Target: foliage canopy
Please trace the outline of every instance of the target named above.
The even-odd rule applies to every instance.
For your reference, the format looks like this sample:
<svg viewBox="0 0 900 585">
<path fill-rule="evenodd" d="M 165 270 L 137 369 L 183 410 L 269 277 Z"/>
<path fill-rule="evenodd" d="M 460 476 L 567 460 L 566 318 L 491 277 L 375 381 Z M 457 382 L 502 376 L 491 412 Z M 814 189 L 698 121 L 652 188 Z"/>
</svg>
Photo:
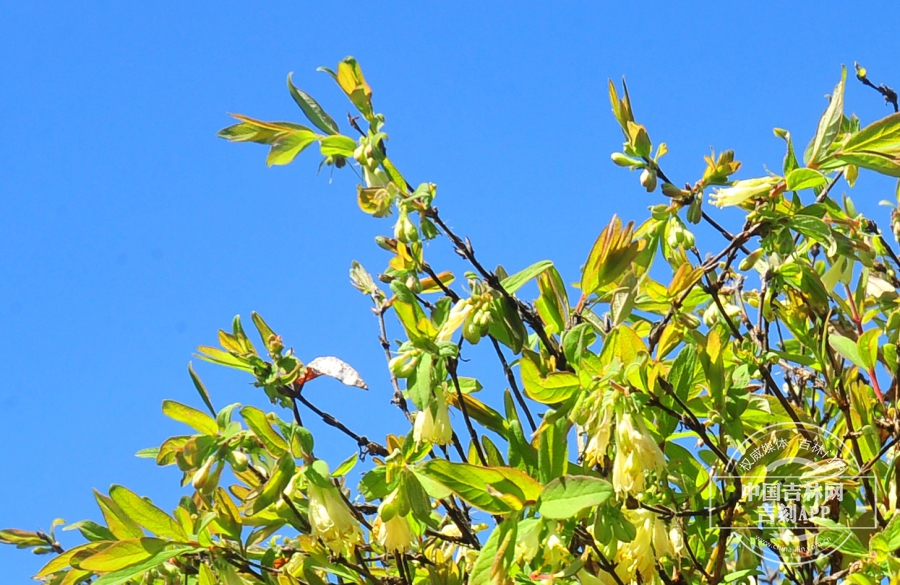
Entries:
<svg viewBox="0 0 900 585">
<path fill-rule="evenodd" d="M 637 121 L 626 85 L 609 84 L 609 99 L 625 140 L 612 162 L 638 172 L 644 190 L 664 196 L 640 225 L 613 217 L 601 232 L 571 286 L 547 259 L 515 273 L 487 267 L 468 238 L 455 234 L 434 205 L 437 189 L 431 182 L 412 186 L 387 154 L 385 124 L 357 61 L 347 57 L 330 74 L 356 109 L 348 136 L 315 99 L 287 80 L 290 94 L 312 126 L 244 117 L 218 134 L 229 141 L 266 144 L 268 165 L 284 165 L 315 144 L 325 165 L 359 171 L 357 199 L 362 212 L 393 221 L 393 233 L 375 239 L 391 257 L 377 279 L 356 262 L 350 269 L 352 284 L 372 301 L 395 404 L 410 423 L 379 442 L 356 432 L 311 402 L 303 390 L 322 375 L 367 390 L 356 370 L 336 357 L 319 357 L 305 364 L 256 312 L 250 317 L 260 340 L 253 342 L 237 316 L 217 347 L 199 347 L 199 358 L 248 373 L 278 412 L 234 404 L 218 409 L 193 368 L 189 373 L 207 411 L 166 399 L 162 412 L 193 430 L 137 454 L 182 470 L 185 494 L 171 514 L 122 485 L 95 495 L 104 523 L 85 520 L 65 527 L 79 530 L 86 542 L 64 551 L 51 531 L 1 530 L 0 541 L 53 557 L 35 577 L 53 585 L 178 584 L 468 583 L 675 583 L 769 582 L 874 584 L 899 573 L 900 422 L 897 415 L 900 261 L 874 222 L 858 214 L 850 198 L 832 195 L 840 180 L 853 187 L 861 169 L 900 178 L 900 113 L 865 125 L 844 113 L 845 69 L 801 157 L 786 130 L 774 130 L 787 146 L 781 173 L 734 181 L 741 164 L 732 151 L 709 154 L 699 178 L 680 187 L 666 175 L 659 161 L 668 151 Z M 331 464 L 316 456 L 314 437 L 302 422 L 307 410 L 357 443 L 360 455 Z M 465 375 L 467 347 L 489 344 L 509 387 L 501 392 Z M 463 277 L 433 268 L 426 258 L 429 242 L 442 238 L 469 264 Z M 723 245 L 704 255 L 690 227 L 705 221 L 719 233 Z M 723 228 L 703 206 L 740 208 L 744 222 L 737 230 Z M 889 98 L 890 88 L 872 84 L 859 66 L 856 77 Z M 386 332 L 395 319 L 404 338 L 392 345 Z M 502 412 L 481 396 L 502 394 Z M 521 298 L 528 283 L 536 283 L 537 299 Z M 363 468 L 358 484 L 347 479 L 358 464 Z"/>
</svg>

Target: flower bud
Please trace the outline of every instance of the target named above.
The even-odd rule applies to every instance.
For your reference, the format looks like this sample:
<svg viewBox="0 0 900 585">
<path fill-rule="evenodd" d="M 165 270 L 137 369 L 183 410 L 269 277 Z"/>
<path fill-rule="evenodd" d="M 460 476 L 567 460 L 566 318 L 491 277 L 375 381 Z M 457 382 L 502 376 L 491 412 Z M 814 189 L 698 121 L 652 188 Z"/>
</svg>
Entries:
<svg viewBox="0 0 900 585">
<path fill-rule="evenodd" d="M 395 238 L 400 241 L 407 244 L 419 240 L 418 230 L 410 219 L 407 212 L 405 210 L 400 213 L 398 220 L 395 225 L 394 232 Z"/>
<path fill-rule="evenodd" d="M 228 458 L 233 470 L 238 473 L 246 471 L 249 465 L 249 458 L 243 451 L 233 451 L 229 453 Z"/>
<path fill-rule="evenodd" d="M 692 224 L 698 224 L 702 218 L 702 214 L 703 214 L 701 206 L 702 202 L 701 198 L 703 194 L 701 194 L 689 205 L 687 213 L 687 217 L 688 221 Z"/>
<path fill-rule="evenodd" d="M 646 168 L 642 172 L 640 178 L 640 182 L 643 187 L 649 192 L 653 192 L 656 188 L 657 184 L 657 178 L 656 171 Z"/>
<path fill-rule="evenodd" d="M 407 378 L 414 372 L 420 357 L 420 353 L 417 349 L 412 351 L 404 352 L 392 358 L 389 362 L 389 368 L 393 375 L 398 378 Z"/>
<path fill-rule="evenodd" d="M 199 491 L 206 491 L 207 485 L 211 476 L 212 467 L 215 462 L 215 457 L 211 456 L 206 459 L 206 460 L 202 466 L 195 472 L 192 478 L 192 486 Z"/>
<path fill-rule="evenodd" d="M 639 162 L 629 157 L 622 153 L 618 152 L 611 153 L 611 160 L 617 165 L 621 167 L 634 167 Z"/>
<path fill-rule="evenodd" d="M 366 187 L 385 187 L 389 182 L 389 178 L 383 169 L 363 164 L 362 163 L 363 177 Z"/>
<path fill-rule="evenodd" d="M 375 237 L 376 244 L 381 248 L 385 250 L 393 253 L 397 253 L 397 240 L 393 238 L 389 238 L 385 236 L 379 236 Z"/>
</svg>

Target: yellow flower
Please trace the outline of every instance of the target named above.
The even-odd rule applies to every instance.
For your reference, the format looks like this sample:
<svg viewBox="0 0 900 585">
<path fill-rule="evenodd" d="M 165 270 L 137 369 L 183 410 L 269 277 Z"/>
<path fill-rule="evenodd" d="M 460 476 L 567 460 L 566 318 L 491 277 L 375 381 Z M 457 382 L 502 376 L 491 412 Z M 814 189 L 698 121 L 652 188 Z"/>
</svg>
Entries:
<svg viewBox="0 0 900 585">
<path fill-rule="evenodd" d="M 446 320 L 437 335 L 435 341 L 450 341 L 454 332 L 462 326 L 470 312 L 473 310 L 473 305 L 469 303 L 466 298 L 457 302 L 451 310 Z"/>
<path fill-rule="evenodd" d="M 438 388 L 435 399 L 423 410 L 417 412 L 414 425 L 414 439 L 417 444 L 428 442 L 439 445 L 445 445 L 450 443 L 452 439 L 452 428 L 449 416 L 449 409 L 446 403 L 443 389 Z"/>
<path fill-rule="evenodd" d="M 413 537 L 410 528 L 409 522 L 405 516 L 396 514 L 387 521 L 383 521 L 380 514 L 373 523 L 373 531 L 377 542 L 384 548 L 386 552 L 406 552 L 410 550 L 413 541 Z"/>
<path fill-rule="evenodd" d="M 585 463 L 591 466 L 601 462 L 606 454 L 609 443 L 611 433 L 612 409 L 608 406 L 599 406 L 600 412 L 593 412 L 585 426 L 586 430 L 590 437 L 586 446 L 584 454 Z"/>
<path fill-rule="evenodd" d="M 311 483 L 308 488 L 309 510 L 309 521 L 312 528 L 312 535 L 321 539 L 335 554 L 339 554 L 347 547 L 352 547 L 361 540 L 361 533 L 357 521 L 347 504 L 338 492 L 336 487 L 324 488 Z"/>
<path fill-rule="evenodd" d="M 635 526 L 636 532 L 635 538 L 631 542 L 620 543 L 616 556 L 620 571 L 616 570 L 624 581 L 633 580 L 639 574 L 645 583 L 656 574 L 655 567 L 656 560 L 661 557 L 674 555 L 673 547 L 665 523 L 653 512 L 642 509 L 624 511 L 627 519 Z"/>
<path fill-rule="evenodd" d="M 543 527 L 542 521 L 538 519 L 529 519 L 520 524 L 518 537 L 515 546 L 515 561 L 528 563 L 531 562 L 540 550 L 541 546 L 541 534 Z M 527 526 L 525 522 L 529 523 Z"/>
<path fill-rule="evenodd" d="M 740 205 L 749 199 L 769 192 L 780 179 L 773 177 L 766 177 L 739 181 L 735 182 L 732 187 L 721 189 L 716 189 L 711 198 L 711 203 L 719 207 Z"/>
<path fill-rule="evenodd" d="M 644 490 L 644 470 L 655 471 L 662 471 L 665 467 L 665 457 L 646 428 L 641 417 L 622 411 L 617 418 L 617 422 L 615 434 L 617 450 L 613 466 L 613 484 L 617 492 L 622 492 L 636 495 Z"/>
</svg>

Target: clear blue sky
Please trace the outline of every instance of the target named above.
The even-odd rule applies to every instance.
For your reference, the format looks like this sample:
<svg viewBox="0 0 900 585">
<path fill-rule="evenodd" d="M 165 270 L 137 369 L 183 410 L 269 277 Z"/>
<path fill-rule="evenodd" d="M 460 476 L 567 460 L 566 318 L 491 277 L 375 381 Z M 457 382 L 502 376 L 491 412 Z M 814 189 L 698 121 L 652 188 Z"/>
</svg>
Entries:
<svg viewBox="0 0 900 585">
<path fill-rule="evenodd" d="M 454 227 L 471 237 L 483 261 L 515 270 L 543 258 L 555 259 L 568 282 L 575 281 L 590 245 L 612 213 L 640 219 L 662 195 L 647 196 L 628 172 L 608 162 L 622 142 L 606 101 L 606 79 L 627 75 L 638 119 L 671 150 L 663 166 L 674 179 L 695 180 L 710 147 L 735 149 L 746 179 L 780 167 L 784 144 L 772 135 L 773 126 L 791 129 L 801 148 L 809 138 L 843 64 L 865 63 L 873 79 L 900 87 L 900 19 L 894 2 L 844 3 L 606 3 L 403 3 L 393 2 L 33 3 L 0 2 L 0 232 L 0 321 L 0 427 L 6 442 L 0 462 L 0 527 L 47 528 L 54 517 L 100 519 L 90 492 L 120 482 L 170 508 L 178 501 L 177 471 L 134 458 L 132 453 L 184 430 L 159 413 L 164 397 L 200 405 L 185 369 L 196 344 L 212 344 L 234 314 L 260 311 L 303 359 L 336 354 L 356 366 L 372 388 L 369 394 L 323 382 L 309 396 L 360 432 L 379 437 L 404 422 L 391 406 L 384 364 L 368 302 L 348 285 L 347 269 L 354 258 L 377 273 L 388 258 L 372 242 L 391 225 L 365 217 L 355 206 L 353 174 L 316 175 L 317 158 L 309 153 L 289 168 L 265 168 L 263 147 L 228 144 L 214 136 L 232 111 L 270 119 L 300 119 L 283 83 L 288 71 L 343 124 L 349 105 L 328 77 L 314 71 L 351 53 L 358 58 L 373 89 L 376 107 L 387 115 L 391 155 L 412 182 L 433 181 L 439 185 L 438 206 Z M 267 406 L 245 377 L 194 361 L 219 407 L 232 401 Z M 866 123 L 889 113 L 879 97 L 850 76 L 846 102 Z M 874 204 L 892 194 L 893 182 L 864 178 L 855 191 L 860 207 L 887 227 L 887 211 Z M 0 565 L 7 583 L 23 582 L 46 560 L 0 546 Z M 355 450 L 343 436 L 314 424 L 320 453 L 337 462 Z M 440 241 L 431 252 L 436 267 L 463 271 L 466 267 Z M 499 396 L 500 380 L 485 389 Z"/>
</svg>

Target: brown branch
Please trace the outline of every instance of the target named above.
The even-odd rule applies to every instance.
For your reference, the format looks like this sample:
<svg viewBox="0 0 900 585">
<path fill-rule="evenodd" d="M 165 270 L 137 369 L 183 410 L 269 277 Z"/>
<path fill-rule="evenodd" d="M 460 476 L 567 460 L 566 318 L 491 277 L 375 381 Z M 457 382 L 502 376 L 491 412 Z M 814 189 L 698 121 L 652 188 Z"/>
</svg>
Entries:
<svg viewBox="0 0 900 585">
<path fill-rule="evenodd" d="M 549 336 L 544 328 L 539 316 L 526 304 L 506 291 L 496 274 L 484 268 L 482 264 L 477 260 L 472 246 L 468 238 L 464 241 L 447 226 L 440 216 L 437 207 L 430 207 L 426 212 L 427 216 L 435 222 L 453 243 L 458 254 L 467 260 L 476 270 L 492 289 L 499 291 L 503 298 L 515 308 L 524 322 L 528 324 L 537 335 L 548 351 L 556 358 L 558 369 L 566 369 L 566 364 L 565 358 L 558 344 Z"/>
<path fill-rule="evenodd" d="M 379 300 L 376 300 L 373 294 L 373 300 L 377 305 L 372 309 L 378 318 L 380 329 L 379 341 L 384 351 L 387 363 L 390 364 L 391 357 L 390 348 L 390 342 L 388 341 L 384 316 L 387 306 Z M 409 422 L 413 424 L 414 420 L 409 410 L 406 400 L 399 386 L 398 378 L 389 369 L 389 373 L 393 389 L 393 394 L 391 402 L 397 406 L 402 411 Z"/>
<path fill-rule="evenodd" d="M 332 415 L 320 409 L 305 398 L 302 394 L 303 383 L 294 382 L 291 389 L 285 388 L 285 391 L 290 398 L 298 400 L 317 415 L 326 424 L 339 430 L 356 441 L 359 448 L 369 454 L 387 457 L 390 453 L 385 447 L 375 442 L 371 441 L 366 437 L 358 434 L 351 430 Z"/>
<path fill-rule="evenodd" d="M 446 360 L 447 370 L 451 377 L 455 389 L 460 410 L 462 412 L 465 423 L 472 442 L 474 444 L 476 452 L 483 466 L 488 466 L 487 459 L 485 455 L 476 432 L 472 424 L 466 405 L 463 393 L 462 393 L 457 374 L 457 367 L 458 363 L 457 358 L 449 358 Z"/>
<path fill-rule="evenodd" d="M 896 91 L 884 84 L 876 85 L 869 80 L 866 75 L 865 69 L 861 68 L 858 63 L 855 63 L 857 79 L 865 85 L 879 92 L 883 97 L 886 104 L 892 105 L 895 113 L 900 111 L 900 105 L 898 105 L 898 95 Z"/>
<path fill-rule="evenodd" d="M 537 427 L 533 417 L 518 386 L 516 379 L 508 363 L 496 338 L 490 336 L 491 342 L 500 361 L 512 392 L 515 397 L 517 402 L 524 412 L 530 425 L 532 432 L 536 431 Z"/>
</svg>

